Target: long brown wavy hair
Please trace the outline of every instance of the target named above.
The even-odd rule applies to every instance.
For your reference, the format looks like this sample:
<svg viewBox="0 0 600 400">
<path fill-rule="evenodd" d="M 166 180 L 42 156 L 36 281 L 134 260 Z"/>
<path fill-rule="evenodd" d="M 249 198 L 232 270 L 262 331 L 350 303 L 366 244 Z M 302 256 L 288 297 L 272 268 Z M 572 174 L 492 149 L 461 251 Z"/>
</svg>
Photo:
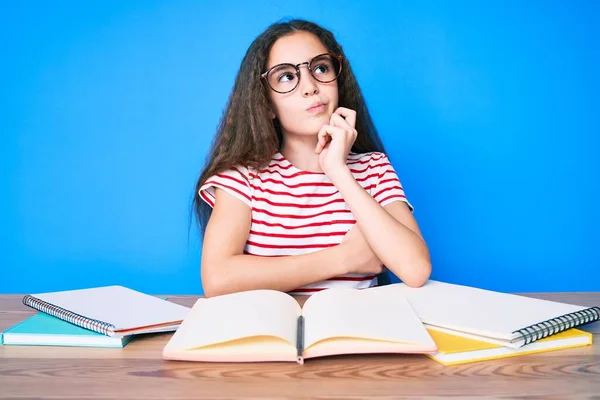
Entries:
<svg viewBox="0 0 600 400">
<path fill-rule="evenodd" d="M 341 46 L 330 31 L 312 22 L 295 19 L 287 22 L 280 22 L 272 24 L 252 42 L 243 59 L 225 110 L 221 119 L 205 165 L 197 181 L 192 206 L 203 236 L 212 208 L 199 197 L 199 190 L 209 177 L 238 165 L 243 165 L 249 168 L 261 169 L 268 165 L 273 155 L 281 149 L 283 137 L 278 122 L 271 118 L 267 89 L 259 76 L 265 71 L 269 54 L 273 44 L 280 38 L 301 31 L 309 32 L 317 36 L 329 52 L 344 55 L 341 75 L 338 77 L 339 107 L 345 107 L 356 111 L 357 115 L 355 128 L 359 133 L 351 151 L 358 153 L 377 151 L 384 152 L 384 147 L 369 113 L 359 86 Z"/>
</svg>

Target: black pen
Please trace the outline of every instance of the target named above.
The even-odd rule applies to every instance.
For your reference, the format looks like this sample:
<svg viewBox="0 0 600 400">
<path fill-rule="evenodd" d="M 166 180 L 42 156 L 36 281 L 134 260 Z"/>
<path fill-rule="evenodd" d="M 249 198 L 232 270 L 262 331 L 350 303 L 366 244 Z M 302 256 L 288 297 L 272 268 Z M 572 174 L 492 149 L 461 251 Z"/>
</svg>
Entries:
<svg viewBox="0 0 600 400">
<path fill-rule="evenodd" d="M 297 340 L 297 361 L 299 364 L 303 364 L 304 360 L 303 359 L 304 337 L 304 318 L 301 314 L 298 319 Z"/>
</svg>

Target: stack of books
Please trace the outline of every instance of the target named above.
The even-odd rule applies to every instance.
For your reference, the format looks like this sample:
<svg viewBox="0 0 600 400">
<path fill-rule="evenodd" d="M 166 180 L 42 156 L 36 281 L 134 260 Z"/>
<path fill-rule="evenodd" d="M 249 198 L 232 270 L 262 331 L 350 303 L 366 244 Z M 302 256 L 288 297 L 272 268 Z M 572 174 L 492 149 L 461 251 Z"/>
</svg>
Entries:
<svg viewBox="0 0 600 400">
<path fill-rule="evenodd" d="M 106 286 L 94 288 L 28 295 L 23 298 L 24 303 L 40 312 L 5 331 L 0 336 L 0 344 L 9 345 L 100 347 L 123 348 L 135 335 L 147 333 L 175 331 L 189 311 L 189 308 L 121 286 Z"/>
</svg>

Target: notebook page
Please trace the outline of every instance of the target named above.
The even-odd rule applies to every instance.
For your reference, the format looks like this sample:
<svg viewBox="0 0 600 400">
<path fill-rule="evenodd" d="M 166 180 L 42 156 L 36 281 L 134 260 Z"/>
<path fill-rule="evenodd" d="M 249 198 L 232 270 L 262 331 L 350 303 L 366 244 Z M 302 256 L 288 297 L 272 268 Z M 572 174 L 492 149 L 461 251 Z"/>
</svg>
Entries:
<svg viewBox="0 0 600 400">
<path fill-rule="evenodd" d="M 326 290 L 313 295 L 305 302 L 303 309 L 306 324 L 305 337 L 305 348 L 325 339 L 335 337 L 350 337 L 425 345 L 435 347 L 434 343 L 420 320 L 405 298 L 400 293 L 400 288 L 393 290 L 382 290 L 385 286 L 361 290 L 336 288 Z"/>
<path fill-rule="evenodd" d="M 34 297 L 82 316 L 113 324 L 116 331 L 168 323 L 179 323 L 187 315 L 189 308 L 121 286 L 107 286 L 102 287 L 38 294 L 31 295 Z"/>
<path fill-rule="evenodd" d="M 192 349 L 254 336 L 274 336 L 284 339 L 295 347 L 297 334 L 297 321 L 301 311 L 297 301 L 292 297 L 282 292 L 271 290 L 254 290 L 241 292 L 205 299 L 201 298 L 195 304 L 168 344 L 171 351 Z"/>
<path fill-rule="evenodd" d="M 404 284 L 394 284 L 389 287 L 397 286 L 401 288 L 400 292 L 407 298 L 421 320 L 425 324 L 488 337 L 506 340 L 513 338 L 513 332 L 558 316 L 586 309 L 587 307 L 579 306 L 509 294 L 430 280 L 422 288 L 412 288 Z"/>
</svg>

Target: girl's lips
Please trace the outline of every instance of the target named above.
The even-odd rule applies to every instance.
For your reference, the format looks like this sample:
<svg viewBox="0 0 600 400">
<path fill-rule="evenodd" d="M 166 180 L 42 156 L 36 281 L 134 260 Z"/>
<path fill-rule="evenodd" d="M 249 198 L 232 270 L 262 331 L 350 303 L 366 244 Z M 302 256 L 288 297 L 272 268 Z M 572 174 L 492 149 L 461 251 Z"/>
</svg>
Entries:
<svg viewBox="0 0 600 400">
<path fill-rule="evenodd" d="M 313 106 L 306 110 L 310 113 L 313 114 L 318 114 L 325 111 L 326 109 L 326 105 L 324 104 L 319 104 Z"/>
</svg>

